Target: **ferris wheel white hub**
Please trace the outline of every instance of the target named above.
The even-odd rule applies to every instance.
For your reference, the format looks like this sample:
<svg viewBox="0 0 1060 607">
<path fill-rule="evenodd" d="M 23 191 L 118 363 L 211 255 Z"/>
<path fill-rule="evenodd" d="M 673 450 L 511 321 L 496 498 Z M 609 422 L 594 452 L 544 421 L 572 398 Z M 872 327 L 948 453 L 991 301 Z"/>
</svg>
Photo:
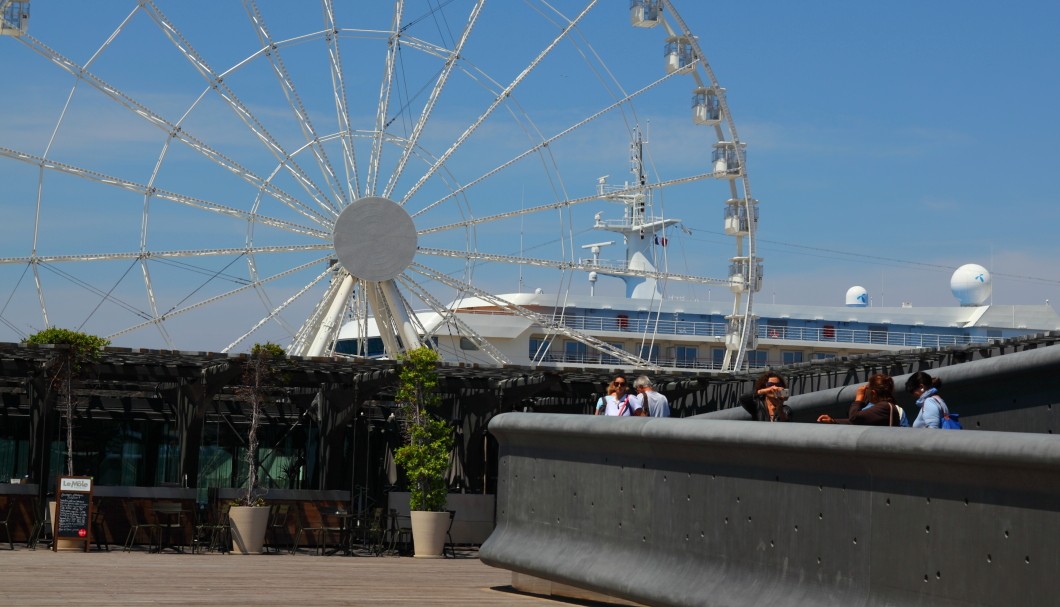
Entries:
<svg viewBox="0 0 1060 607">
<path fill-rule="evenodd" d="M 360 279 L 378 282 L 395 279 L 411 264 L 417 249 L 417 234 L 413 220 L 405 209 L 393 201 L 380 197 L 366 197 L 353 202 L 342 211 L 335 223 L 333 236 L 336 255 L 342 266 L 352 275 Z"/>
</svg>

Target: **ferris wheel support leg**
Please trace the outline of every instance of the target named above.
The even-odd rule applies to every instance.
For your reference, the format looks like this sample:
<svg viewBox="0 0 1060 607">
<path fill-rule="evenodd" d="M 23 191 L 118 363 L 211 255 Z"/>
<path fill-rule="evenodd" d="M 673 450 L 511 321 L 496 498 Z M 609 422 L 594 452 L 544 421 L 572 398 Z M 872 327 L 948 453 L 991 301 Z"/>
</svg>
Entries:
<svg viewBox="0 0 1060 607">
<path fill-rule="evenodd" d="M 304 355 L 309 356 L 323 356 L 333 341 L 336 332 L 340 326 L 345 308 L 356 281 L 350 274 L 346 273 L 334 294 L 327 311 L 321 320 Z"/>
<path fill-rule="evenodd" d="M 409 351 L 419 346 L 420 342 L 419 333 L 413 324 L 394 280 L 387 280 L 379 283 L 381 292 L 393 323 L 395 331 L 402 342 L 404 351 Z"/>
<path fill-rule="evenodd" d="M 393 320 L 390 316 L 388 308 L 384 305 L 384 299 L 380 291 L 380 282 L 367 282 L 364 291 L 370 308 L 374 313 L 374 317 L 384 349 L 388 356 L 395 357 L 401 350 L 393 328 Z"/>
</svg>

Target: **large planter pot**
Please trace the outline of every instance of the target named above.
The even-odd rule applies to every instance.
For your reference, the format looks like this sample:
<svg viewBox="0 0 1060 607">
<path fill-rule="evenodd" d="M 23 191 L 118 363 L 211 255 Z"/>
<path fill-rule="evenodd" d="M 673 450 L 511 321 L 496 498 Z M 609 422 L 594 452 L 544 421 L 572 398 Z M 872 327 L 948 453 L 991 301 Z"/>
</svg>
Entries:
<svg viewBox="0 0 1060 607">
<path fill-rule="evenodd" d="M 414 552 L 414 558 L 442 558 L 447 532 L 449 527 L 450 517 L 449 512 L 411 511 L 411 518 Z"/>
<path fill-rule="evenodd" d="M 232 545 L 232 551 L 243 554 L 261 554 L 269 520 L 270 508 L 266 506 L 234 506 L 230 508 L 229 517 Z"/>
</svg>

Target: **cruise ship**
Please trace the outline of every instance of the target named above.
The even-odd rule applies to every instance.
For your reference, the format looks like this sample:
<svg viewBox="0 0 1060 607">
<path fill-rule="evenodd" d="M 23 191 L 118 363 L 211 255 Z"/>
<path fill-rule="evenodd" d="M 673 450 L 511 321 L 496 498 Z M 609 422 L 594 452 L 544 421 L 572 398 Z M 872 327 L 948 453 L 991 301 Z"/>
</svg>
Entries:
<svg viewBox="0 0 1060 607">
<path fill-rule="evenodd" d="M 610 220 L 597 213 L 593 229 L 614 235 L 614 240 L 583 245 L 593 256 L 580 262 L 596 269 L 588 278 L 593 288 L 600 274 L 624 281 L 625 295 L 569 294 L 542 291 L 507 293 L 488 298 L 467 297 L 448 303 L 445 315 L 431 310 L 414 313 L 422 341 L 431 340 L 447 362 L 484 365 L 509 364 L 546 367 L 691 369 L 719 372 L 736 368 L 772 367 L 866 353 L 973 344 L 1060 329 L 1060 318 L 1050 305 L 992 305 L 990 271 L 979 265 L 969 263 L 957 269 L 949 281 L 955 305 L 938 307 L 872 306 L 869 292 L 858 285 L 837 293 L 838 306 L 821 306 L 754 303 L 749 336 L 734 366 L 734 314 L 732 301 L 694 301 L 666 298 L 654 278 L 644 276 L 656 271 L 659 245 L 666 245 L 667 228 L 681 223 L 677 219 L 654 217 L 641 192 L 632 192 L 628 186 L 611 187 L 601 179 L 598 185 L 599 198 L 624 205 L 623 218 Z M 385 358 L 385 344 L 372 317 L 344 324 L 335 342 L 336 355 Z M 758 257 L 753 265 L 744 257 L 733 258 L 727 285 L 736 295 L 760 289 L 762 273 Z M 749 232 L 758 219 L 741 212 L 745 207 L 730 204 L 725 217 L 725 232 Z M 622 242 L 625 248 L 625 268 L 599 260 L 600 246 Z"/>
<path fill-rule="evenodd" d="M 753 369 L 874 352 L 973 344 L 1050 330 L 1060 330 L 1060 318 L 1050 305 L 991 305 L 965 299 L 966 304 L 943 307 L 871 307 L 864 288 L 852 287 L 847 293 L 845 305 L 827 306 L 756 304 L 754 310 L 757 319 L 755 348 L 747 353 L 747 366 Z M 722 370 L 725 351 L 727 303 L 588 296 L 570 296 L 562 308 L 555 307 L 556 293 L 505 293 L 502 298 L 557 321 L 560 325 L 596 338 L 663 369 Z M 617 356 L 596 351 L 584 344 L 475 297 L 452 303 L 450 307 L 465 323 L 515 364 L 560 368 L 565 367 L 626 366 Z M 436 346 L 448 361 L 488 365 L 497 363 L 466 337 L 437 331 L 433 336 Z M 967 265 L 957 270 L 951 282 L 958 297 L 989 295 L 989 277 L 980 266 Z M 350 323 L 341 330 L 335 352 L 351 354 L 358 352 L 356 325 Z M 370 357 L 383 357 L 383 342 L 371 323 L 364 352 Z M 444 323 L 440 315 L 433 312 L 418 313 L 419 322 L 430 332 Z M 965 275 L 982 276 L 979 289 L 963 289 Z"/>
</svg>

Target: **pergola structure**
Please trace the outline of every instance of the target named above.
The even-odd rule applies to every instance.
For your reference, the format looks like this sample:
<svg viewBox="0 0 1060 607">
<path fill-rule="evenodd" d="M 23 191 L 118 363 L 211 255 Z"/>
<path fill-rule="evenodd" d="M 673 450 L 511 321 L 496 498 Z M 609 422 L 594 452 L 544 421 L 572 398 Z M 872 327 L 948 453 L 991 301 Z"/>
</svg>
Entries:
<svg viewBox="0 0 1060 607">
<path fill-rule="evenodd" d="M 141 486 L 234 487 L 240 486 L 239 453 L 247 423 L 246 406 L 238 393 L 247 356 L 216 353 L 106 348 L 98 362 L 87 369 L 74 391 L 75 473 L 95 476 L 99 482 Z M 393 402 L 398 362 L 362 359 L 288 357 L 275 362 L 280 379 L 267 402 L 263 464 L 274 463 L 264 475 L 272 488 L 363 491 L 377 496 L 402 484 L 392 464 L 392 451 L 401 440 Z M 524 411 L 587 414 L 616 372 L 636 377 L 637 371 L 599 368 L 484 367 L 440 364 L 444 390 L 438 415 L 452 423 L 456 438 L 450 482 L 453 489 L 476 493 L 493 493 L 496 461 L 487 427 L 490 419 L 501 412 Z M 55 394 L 47 388 L 47 371 L 63 346 L 34 346 L 0 343 L 0 476 L 21 477 L 48 490 L 65 452 Z M 781 369 L 796 395 L 861 382 L 876 371 L 898 375 L 1057 343 L 1060 337 L 1052 332 L 981 345 L 882 353 L 797 364 Z M 651 376 L 660 390 L 670 399 L 673 416 L 686 417 L 736 406 L 760 370 L 740 374 L 691 371 Z M 223 474 L 205 478 L 217 461 L 224 461 Z"/>
</svg>

